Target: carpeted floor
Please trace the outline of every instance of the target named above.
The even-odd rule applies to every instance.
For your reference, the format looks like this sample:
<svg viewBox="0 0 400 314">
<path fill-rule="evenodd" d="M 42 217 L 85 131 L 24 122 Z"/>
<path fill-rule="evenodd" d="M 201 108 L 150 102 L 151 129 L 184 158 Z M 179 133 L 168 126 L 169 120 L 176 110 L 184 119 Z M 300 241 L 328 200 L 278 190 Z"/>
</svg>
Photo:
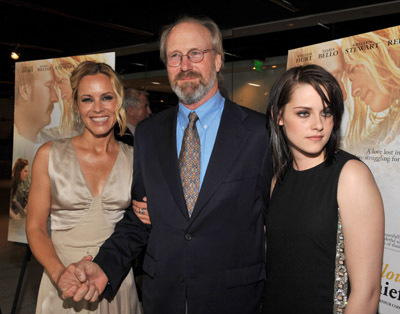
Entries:
<svg viewBox="0 0 400 314">
<path fill-rule="evenodd" d="M 7 239 L 9 219 L 8 218 L 8 211 L 10 187 L 10 180 L 0 180 L 0 306 L 2 314 L 9 314 L 12 310 L 19 278 L 27 248 L 25 244 L 9 242 Z M 42 273 L 42 267 L 32 255 L 27 264 L 19 296 L 19 301 L 17 304 L 15 314 L 33 314 L 35 310 L 37 293 Z"/>
</svg>

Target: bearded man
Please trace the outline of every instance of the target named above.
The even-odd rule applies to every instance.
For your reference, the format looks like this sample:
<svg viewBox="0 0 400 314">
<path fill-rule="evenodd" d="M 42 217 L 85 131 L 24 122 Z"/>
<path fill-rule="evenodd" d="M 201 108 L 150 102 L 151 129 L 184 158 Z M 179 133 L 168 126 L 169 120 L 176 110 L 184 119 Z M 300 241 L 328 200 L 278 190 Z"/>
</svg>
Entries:
<svg viewBox="0 0 400 314">
<path fill-rule="evenodd" d="M 221 32 L 212 20 L 186 17 L 165 28 L 160 41 L 160 57 L 166 65 L 171 86 L 179 99 L 178 107 L 163 111 L 139 124 L 136 128 L 134 150 L 134 169 L 132 189 L 132 198 L 138 200 L 147 195 L 147 210 L 151 220 L 151 227 L 141 222 L 132 210 L 127 210 L 125 217 L 118 223 L 114 233 L 104 244 L 92 263 L 86 260 L 70 265 L 58 284 L 64 290 L 64 298 L 74 296 L 74 300 L 96 300 L 98 294 L 114 295 L 130 266 L 143 247 L 146 247 L 143 269 L 145 273 L 142 286 L 144 313 L 149 314 L 222 314 L 249 314 L 258 312 L 265 279 L 263 210 L 267 206 L 269 190 L 269 140 L 263 115 L 242 107 L 222 97 L 218 90 L 218 78 L 224 60 Z M 68 285 L 68 272 L 76 274 L 82 285 L 78 288 L 71 289 Z"/>
</svg>

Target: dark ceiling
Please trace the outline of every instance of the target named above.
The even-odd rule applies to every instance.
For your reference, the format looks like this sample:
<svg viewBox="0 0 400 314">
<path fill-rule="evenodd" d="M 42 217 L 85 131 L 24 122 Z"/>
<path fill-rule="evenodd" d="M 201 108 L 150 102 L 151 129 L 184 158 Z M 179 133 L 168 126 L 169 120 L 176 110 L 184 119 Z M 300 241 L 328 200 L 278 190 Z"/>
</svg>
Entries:
<svg viewBox="0 0 400 314">
<path fill-rule="evenodd" d="M 206 15 L 212 18 L 220 27 L 223 33 L 227 62 L 250 59 L 264 59 L 268 57 L 285 55 L 289 49 L 388 27 L 400 24 L 400 1 L 350 0 L 346 1 L 294 0 L 287 1 L 267 0 L 253 0 L 239 1 L 240 5 L 234 5 L 224 1 L 158 1 L 148 0 L 131 2 L 115 0 L 102 4 L 98 1 L 60 1 L 38 0 L 32 1 L 0 0 L 1 23 L 0 50 L 0 97 L 13 97 L 14 63 L 9 57 L 11 49 L 17 46 L 21 54 L 20 61 L 68 56 L 107 51 L 117 51 L 116 70 L 121 74 L 158 70 L 164 68 L 159 59 L 157 43 L 161 26 L 172 22 L 181 15 Z"/>
</svg>

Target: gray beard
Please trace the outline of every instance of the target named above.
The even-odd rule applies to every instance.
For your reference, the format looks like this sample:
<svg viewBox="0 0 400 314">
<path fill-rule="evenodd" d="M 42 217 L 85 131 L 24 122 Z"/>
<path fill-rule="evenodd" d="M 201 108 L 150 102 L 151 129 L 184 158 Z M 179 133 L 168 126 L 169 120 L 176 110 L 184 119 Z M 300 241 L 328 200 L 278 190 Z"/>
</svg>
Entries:
<svg viewBox="0 0 400 314">
<path fill-rule="evenodd" d="M 198 85 L 194 83 L 186 83 L 181 87 L 177 84 L 171 87 L 181 102 L 185 104 L 190 105 L 195 103 L 199 101 L 208 93 L 215 83 L 216 79 L 216 74 L 210 80 L 207 86 L 200 81 Z"/>
</svg>

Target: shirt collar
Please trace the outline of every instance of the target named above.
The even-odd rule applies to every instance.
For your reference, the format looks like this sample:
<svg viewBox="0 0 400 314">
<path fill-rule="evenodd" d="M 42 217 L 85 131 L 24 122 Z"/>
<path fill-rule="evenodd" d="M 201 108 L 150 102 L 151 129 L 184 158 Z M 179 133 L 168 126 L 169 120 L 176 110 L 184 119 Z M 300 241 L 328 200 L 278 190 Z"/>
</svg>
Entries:
<svg viewBox="0 0 400 314">
<path fill-rule="evenodd" d="M 135 132 L 135 129 L 136 127 L 128 122 L 127 124 L 127 128 L 129 129 L 132 134 L 133 136 Z"/>
<path fill-rule="evenodd" d="M 199 122 L 202 127 L 206 128 L 211 122 L 214 118 L 217 113 L 223 108 L 224 99 L 221 95 L 218 90 L 213 97 L 199 107 L 195 110 L 194 110 L 199 118 Z M 187 125 L 189 121 L 188 114 L 193 111 L 184 106 L 181 102 L 179 102 L 178 117 L 179 123 L 182 125 Z"/>
</svg>

